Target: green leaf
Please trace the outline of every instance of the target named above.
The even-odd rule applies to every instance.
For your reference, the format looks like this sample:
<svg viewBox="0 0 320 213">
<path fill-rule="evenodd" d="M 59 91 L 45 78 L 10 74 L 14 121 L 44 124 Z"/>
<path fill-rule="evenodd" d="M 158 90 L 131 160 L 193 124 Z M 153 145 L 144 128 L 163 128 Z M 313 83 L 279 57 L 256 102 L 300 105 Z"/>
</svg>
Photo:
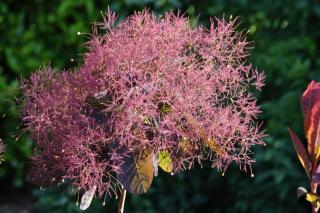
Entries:
<svg viewBox="0 0 320 213">
<path fill-rule="evenodd" d="M 159 166 L 162 170 L 166 172 L 171 173 L 173 168 L 172 161 L 171 156 L 170 158 L 170 154 L 167 150 L 163 150 L 159 152 L 157 158 Z"/>
<path fill-rule="evenodd" d="M 288 129 L 289 132 L 293 143 L 297 154 L 300 161 L 308 176 L 310 178 L 311 163 L 309 159 L 308 155 L 304 146 L 302 142 L 298 136 L 289 128 Z"/>
<path fill-rule="evenodd" d="M 153 163 L 152 154 L 149 150 L 145 150 L 139 153 L 134 153 L 130 152 L 126 158 L 124 158 L 124 163 L 121 165 L 122 173 L 118 173 L 117 176 L 118 181 L 123 185 L 124 189 L 134 194 L 142 194 L 147 192 L 152 182 L 153 178 Z"/>
<path fill-rule="evenodd" d="M 162 116 L 169 114 L 172 110 L 171 106 L 169 106 L 171 105 L 165 102 L 160 102 L 162 103 L 159 103 L 158 107 Z"/>
</svg>

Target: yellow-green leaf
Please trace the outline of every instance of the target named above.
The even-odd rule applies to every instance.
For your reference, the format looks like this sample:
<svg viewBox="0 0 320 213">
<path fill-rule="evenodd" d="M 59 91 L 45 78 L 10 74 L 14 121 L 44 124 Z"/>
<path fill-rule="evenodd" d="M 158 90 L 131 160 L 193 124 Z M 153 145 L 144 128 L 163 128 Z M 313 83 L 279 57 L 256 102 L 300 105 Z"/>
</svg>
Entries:
<svg viewBox="0 0 320 213">
<path fill-rule="evenodd" d="M 320 206 L 320 199 L 318 195 L 313 193 L 307 192 L 307 190 L 303 187 L 299 187 L 297 191 L 298 198 L 299 197 L 303 195 L 307 196 L 305 198 L 306 200 L 314 205 L 316 205 L 316 208 L 319 208 Z"/>
<path fill-rule="evenodd" d="M 145 116 L 143 116 L 142 119 L 143 119 L 143 123 L 148 125 L 152 126 L 152 124 L 149 118 Z"/>
<path fill-rule="evenodd" d="M 312 203 L 314 203 L 318 201 L 319 201 L 319 197 L 315 194 L 311 193 L 307 193 L 306 196 L 306 200 Z"/>
<path fill-rule="evenodd" d="M 171 173 L 173 168 L 172 161 L 171 156 L 170 158 L 170 154 L 167 150 L 163 150 L 159 152 L 157 158 L 158 164 L 161 169 L 166 172 Z"/>
<path fill-rule="evenodd" d="M 142 194 L 147 192 L 152 182 L 153 178 L 153 164 L 152 153 L 149 151 L 145 150 L 138 153 L 129 153 L 128 157 L 124 158 L 124 162 L 121 166 L 122 172 L 117 174 L 118 181 L 123 185 L 124 189 L 134 194 Z"/>
<path fill-rule="evenodd" d="M 172 109 L 170 105 L 171 104 L 165 103 L 160 103 L 159 106 L 160 111 L 162 115 L 166 115 L 172 111 Z"/>
</svg>

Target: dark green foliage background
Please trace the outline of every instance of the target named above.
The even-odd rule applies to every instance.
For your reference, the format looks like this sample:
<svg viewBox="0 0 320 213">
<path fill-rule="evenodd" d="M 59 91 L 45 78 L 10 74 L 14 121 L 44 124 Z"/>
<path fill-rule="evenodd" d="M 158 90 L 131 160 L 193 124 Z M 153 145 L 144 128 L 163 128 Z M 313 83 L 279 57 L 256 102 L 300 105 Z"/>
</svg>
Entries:
<svg viewBox="0 0 320 213">
<path fill-rule="evenodd" d="M 262 106 L 263 112 L 261 118 L 264 122 L 264 127 L 270 136 L 265 139 L 268 146 L 256 148 L 256 162 L 254 166 L 255 178 L 251 178 L 248 174 L 240 173 L 236 167 L 230 168 L 224 178 L 213 169 L 207 168 L 203 169 L 197 168 L 191 171 L 172 177 L 164 173 L 156 178 L 149 192 L 141 196 L 128 196 L 126 207 L 127 212 L 292 212 L 310 212 L 309 205 L 302 199 L 296 199 L 296 188 L 301 185 L 308 187 L 307 178 L 297 159 L 286 128 L 290 126 L 302 136 L 303 131 L 299 100 L 301 94 L 311 79 L 320 80 L 320 5 L 319 1 L 289 0 L 274 1 L 238 0 L 110 0 L 111 7 L 122 18 L 136 10 L 148 7 L 160 14 L 170 9 L 183 11 L 194 20 L 198 17 L 200 23 L 208 27 L 209 16 L 240 16 L 241 24 L 239 29 L 249 29 L 248 36 L 255 46 L 250 59 L 260 70 L 264 70 L 267 76 L 266 83 L 267 85 L 259 96 L 259 102 Z M 81 58 L 85 50 L 84 42 L 88 40 L 88 36 L 78 36 L 77 32 L 91 32 L 91 25 L 95 20 L 102 21 L 100 11 L 106 11 L 108 1 L 69 0 L 57 1 L 33 0 L 5 0 L 0 3 L 0 137 L 5 141 L 6 147 L 5 160 L 0 169 L 0 210 L 25 208 L 31 212 L 77 212 L 76 199 L 64 186 L 43 192 L 26 181 L 29 159 L 32 153 L 32 144 L 28 136 L 22 135 L 16 142 L 16 137 L 20 134 L 22 126 L 18 118 L 19 106 L 17 99 L 20 95 L 19 90 L 20 81 L 38 68 L 49 64 L 60 69 L 78 66 L 82 63 Z M 107 205 L 103 209 L 101 200 L 96 200 L 87 212 L 115 212 L 116 200 L 107 199 Z"/>
</svg>

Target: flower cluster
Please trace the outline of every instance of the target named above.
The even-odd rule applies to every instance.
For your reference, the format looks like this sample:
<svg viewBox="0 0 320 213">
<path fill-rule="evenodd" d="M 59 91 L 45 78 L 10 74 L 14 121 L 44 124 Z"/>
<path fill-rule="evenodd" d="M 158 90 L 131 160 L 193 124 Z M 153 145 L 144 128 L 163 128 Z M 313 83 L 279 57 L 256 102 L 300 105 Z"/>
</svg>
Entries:
<svg viewBox="0 0 320 213">
<path fill-rule="evenodd" d="M 58 72 L 48 67 L 33 74 L 28 82 L 24 83 L 24 107 L 23 118 L 32 135 L 36 148 L 31 176 L 33 181 L 43 187 L 67 179 L 77 188 L 87 191 L 94 188 L 100 197 L 106 192 L 110 195 L 117 194 L 117 187 L 121 184 L 126 188 L 130 177 L 125 180 L 121 177 L 130 163 L 129 159 L 135 159 L 137 173 L 150 167 L 138 161 L 148 162 L 149 156 L 152 161 L 155 176 L 158 164 L 173 174 L 193 167 L 194 163 L 208 160 L 220 171 L 224 172 L 230 163 L 235 162 L 243 170 L 251 170 L 252 159 L 250 150 L 254 144 L 263 144 L 264 133 L 260 131 L 256 119 L 260 111 L 252 92 L 263 87 L 264 75 L 247 63 L 248 43 L 242 34 L 235 31 L 236 20 L 212 20 L 210 28 L 190 27 L 188 19 L 170 12 L 159 18 L 147 11 L 136 13 L 117 25 L 115 13 L 107 12 L 103 24 L 95 26 L 92 38 L 88 43 L 88 50 L 84 57 L 84 63 L 78 70 Z M 136 189 L 131 185 L 133 192 L 145 192 L 143 183 L 142 188 Z M 100 31 L 106 31 L 101 36 Z"/>
</svg>

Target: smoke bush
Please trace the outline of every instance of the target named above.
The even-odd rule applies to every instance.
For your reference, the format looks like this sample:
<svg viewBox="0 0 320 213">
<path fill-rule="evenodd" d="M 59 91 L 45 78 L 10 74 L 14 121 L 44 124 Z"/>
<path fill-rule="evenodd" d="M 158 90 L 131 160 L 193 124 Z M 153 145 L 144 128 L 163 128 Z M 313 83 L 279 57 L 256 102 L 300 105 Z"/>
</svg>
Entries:
<svg viewBox="0 0 320 213">
<path fill-rule="evenodd" d="M 153 176 L 157 175 L 158 165 L 164 170 L 173 174 L 193 167 L 194 163 L 209 160 L 216 169 L 224 173 L 230 163 L 235 162 L 241 170 L 251 171 L 251 165 L 254 161 L 251 156 L 251 147 L 256 144 L 263 144 L 262 138 L 264 134 L 260 131 L 256 119 L 260 111 L 252 92 L 256 89 L 260 90 L 263 85 L 264 75 L 247 63 L 248 51 L 248 43 L 242 33 L 235 31 L 236 20 L 211 20 L 210 29 L 200 26 L 191 28 L 187 18 L 170 12 L 159 18 L 146 10 L 134 14 L 121 23 L 116 24 L 116 16 L 108 10 L 102 23 L 94 26 L 92 37 L 87 44 L 88 50 L 84 57 L 84 64 L 78 69 L 70 71 L 58 71 L 47 67 L 33 74 L 28 82 L 24 82 L 24 105 L 23 118 L 36 146 L 31 175 L 32 181 L 41 186 L 47 186 L 68 179 L 75 188 L 85 191 L 94 189 L 100 197 L 105 193 L 111 196 L 116 195 L 121 186 L 133 193 L 145 193 L 150 186 Z"/>
</svg>

